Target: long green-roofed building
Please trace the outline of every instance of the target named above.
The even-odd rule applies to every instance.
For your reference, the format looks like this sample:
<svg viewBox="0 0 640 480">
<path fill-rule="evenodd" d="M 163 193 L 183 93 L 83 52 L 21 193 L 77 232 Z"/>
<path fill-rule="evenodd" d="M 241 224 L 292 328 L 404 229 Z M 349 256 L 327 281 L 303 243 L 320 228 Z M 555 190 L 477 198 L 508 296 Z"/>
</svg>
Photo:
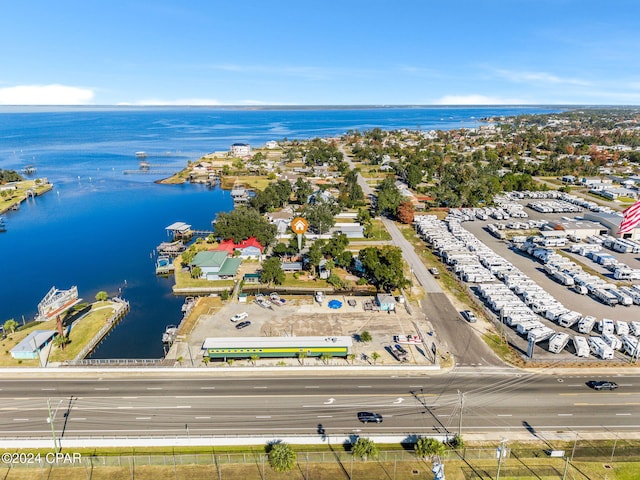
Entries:
<svg viewBox="0 0 640 480">
<path fill-rule="evenodd" d="M 261 358 L 298 358 L 301 353 L 308 357 L 319 357 L 326 354 L 336 357 L 346 357 L 351 351 L 353 343 L 350 336 L 301 336 L 299 337 L 250 337 L 242 338 L 232 337 L 210 338 L 205 339 L 202 347 L 205 356 L 208 356 L 211 360 L 218 359 L 224 360 L 228 359 L 249 358 L 255 355 Z"/>
</svg>

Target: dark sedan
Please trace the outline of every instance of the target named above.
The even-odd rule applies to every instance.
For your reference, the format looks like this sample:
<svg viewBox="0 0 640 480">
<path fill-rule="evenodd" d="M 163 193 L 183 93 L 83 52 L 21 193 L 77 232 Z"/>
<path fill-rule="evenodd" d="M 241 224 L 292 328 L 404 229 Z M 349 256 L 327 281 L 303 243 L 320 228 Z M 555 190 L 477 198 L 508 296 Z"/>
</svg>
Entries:
<svg viewBox="0 0 640 480">
<path fill-rule="evenodd" d="M 586 383 L 589 387 L 599 391 L 602 390 L 614 390 L 618 388 L 618 387 L 617 383 L 610 381 L 592 381 L 594 380 L 586 382 Z"/>
<path fill-rule="evenodd" d="M 242 329 L 247 327 L 251 325 L 251 322 L 249 321 L 244 321 L 242 322 L 241 322 L 236 325 L 236 329 Z"/>
<path fill-rule="evenodd" d="M 357 416 L 359 421 L 363 423 L 382 423 L 383 419 L 382 415 L 376 413 L 370 412 L 358 412 Z"/>
</svg>

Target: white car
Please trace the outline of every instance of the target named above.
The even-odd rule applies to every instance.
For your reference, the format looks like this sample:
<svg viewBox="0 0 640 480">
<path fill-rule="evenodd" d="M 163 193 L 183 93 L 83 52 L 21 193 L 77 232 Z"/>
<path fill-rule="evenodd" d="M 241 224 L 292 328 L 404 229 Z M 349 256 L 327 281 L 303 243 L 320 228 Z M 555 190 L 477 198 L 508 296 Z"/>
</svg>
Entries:
<svg viewBox="0 0 640 480">
<path fill-rule="evenodd" d="M 244 312 L 236 314 L 229 320 L 234 323 L 245 319 L 248 318 L 248 313 Z"/>
</svg>

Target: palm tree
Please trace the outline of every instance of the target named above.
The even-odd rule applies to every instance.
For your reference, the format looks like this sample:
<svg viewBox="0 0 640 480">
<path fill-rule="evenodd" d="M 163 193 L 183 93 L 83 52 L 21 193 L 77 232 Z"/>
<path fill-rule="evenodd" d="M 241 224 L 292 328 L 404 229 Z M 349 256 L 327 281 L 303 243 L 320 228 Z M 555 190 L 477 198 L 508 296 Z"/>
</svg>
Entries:
<svg viewBox="0 0 640 480">
<path fill-rule="evenodd" d="M 191 277 L 194 278 L 200 278 L 201 274 L 202 276 L 202 271 L 201 267 L 197 266 L 191 269 Z"/>
<path fill-rule="evenodd" d="M 302 366 L 304 366 L 305 363 L 304 360 L 308 356 L 306 352 L 302 351 L 298 353 L 298 358 Z"/>
<path fill-rule="evenodd" d="M 349 361 L 353 366 L 353 364 L 356 358 L 356 355 L 352 353 L 350 355 L 349 353 L 347 357 Z"/>
<path fill-rule="evenodd" d="M 56 335 L 52 342 L 54 346 L 61 348 L 63 350 L 65 350 L 66 346 L 70 341 L 68 337 L 64 335 Z"/>
<path fill-rule="evenodd" d="M 255 367 L 257 361 L 260 357 L 260 356 L 256 354 L 252 354 L 254 355 L 251 355 L 250 360 Z"/>
<path fill-rule="evenodd" d="M 294 468 L 297 459 L 297 455 L 293 449 L 287 443 L 276 443 L 268 446 L 268 461 L 270 466 L 277 472 L 282 472 L 289 471 Z"/>
<path fill-rule="evenodd" d="M 6 320 L 3 325 L 3 331 L 10 334 L 15 332 L 19 325 L 13 318 L 12 319 Z"/>
<path fill-rule="evenodd" d="M 330 359 L 334 357 L 331 354 L 327 353 L 323 353 L 320 357 L 320 358 L 323 362 L 323 363 L 327 364 Z"/>
<path fill-rule="evenodd" d="M 363 459 L 365 461 L 369 458 L 376 458 L 378 455 L 378 450 L 376 444 L 372 440 L 365 438 L 359 438 L 353 445 L 351 450 L 354 457 Z"/>
<path fill-rule="evenodd" d="M 372 352 L 371 357 L 372 358 L 374 365 L 376 362 L 380 357 L 380 355 L 376 352 Z"/>
</svg>

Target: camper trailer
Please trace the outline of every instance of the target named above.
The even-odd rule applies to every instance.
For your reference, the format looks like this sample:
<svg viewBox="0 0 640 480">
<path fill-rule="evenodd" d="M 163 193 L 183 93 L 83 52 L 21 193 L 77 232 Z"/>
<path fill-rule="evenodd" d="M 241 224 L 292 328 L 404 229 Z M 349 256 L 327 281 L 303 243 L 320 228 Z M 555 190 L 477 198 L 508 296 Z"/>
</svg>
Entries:
<svg viewBox="0 0 640 480">
<path fill-rule="evenodd" d="M 549 341 L 549 351 L 553 353 L 559 353 L 565 348 L 568 343 L 570 336 L 566 333 L 562 332 L 558 332 L 551 337 Z"/>
<path fill-rule="evenodd" d="M 586 338 L 581 336 L 573 336 L 573 341 L 574 347 L 576 351 L 576 355 L 579 357 L 585 358 L 589 357 L 590 353 L 590 349 L 589 344 Z"/>
<path fill-rule="evenodd" d="M 598 357 L 605 360 L 614 358 L 614 352 L 612 348 L 608 345 L 605 342 L 601 337 L 593 337 L 593 336 L 588 339 L 590 349 L 594 356 Z"/>
</svg>

